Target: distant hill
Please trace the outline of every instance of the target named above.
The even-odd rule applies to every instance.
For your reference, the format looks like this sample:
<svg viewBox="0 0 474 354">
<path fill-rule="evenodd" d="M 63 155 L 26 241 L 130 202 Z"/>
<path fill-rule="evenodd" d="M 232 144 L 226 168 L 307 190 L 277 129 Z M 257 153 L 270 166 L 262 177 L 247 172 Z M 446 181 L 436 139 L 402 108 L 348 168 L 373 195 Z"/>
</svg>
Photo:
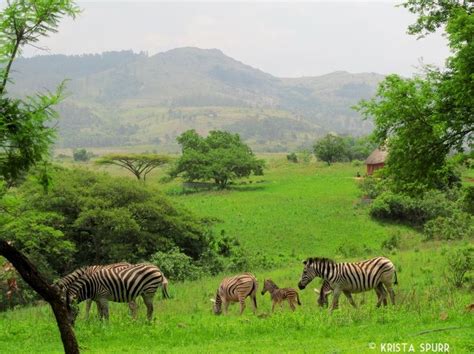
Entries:
<svg viewBox="0 0 474 354">
<path fill-rule="evenodd" d="M 62 147 L 78 147 L 140 145 L 156 146 L 158 150 L 176 150 L 175 137 L 185 130 L 192 128 L 204 133 L 212 129 L 223 129 L 240 133 L 255 149 L 263 151 L 284 151 L 311 144 L 316 138 L 330 131 L 357 135 L 369 133 L 372 124 L 364 120 L 350 108 L 361 99 L 371 97 L 383 76 L 376 74 L 352 74 L 345 72 L 337 72 L 317 77 L 289 78 L 278 78 L 233 59 L 216 49 L 179 48 L 151 56 L 126 51 L 76 56 L 52 55 L 20 59 L 15 64 L 13 78 L 15 84 L 10 87 L 10 94 L 22 96 L 44 89 L 52 90 L 64 79 L 68 79 L 68 97 L 60 106 L 61 119 L 59 123 L 60 137 L 58 145 Z"/>
</svg>

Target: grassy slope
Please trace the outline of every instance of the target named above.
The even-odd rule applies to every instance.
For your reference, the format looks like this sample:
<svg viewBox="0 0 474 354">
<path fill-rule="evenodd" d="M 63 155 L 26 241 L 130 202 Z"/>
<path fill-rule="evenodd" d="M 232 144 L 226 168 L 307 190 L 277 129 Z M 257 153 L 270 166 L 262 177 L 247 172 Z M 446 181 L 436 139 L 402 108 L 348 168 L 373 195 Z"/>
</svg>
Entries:
<svg viewBox="0 0 474 354">
<path fill-rule="evenodd" d="M 465 290 L 454 290 L 446 288 L 443 273 L 445 268 L 444 247 L 438 245 L 421 243 L 419 234 L 402 227 L 375 223 L 367 216 L 367 210 L 358 206 L 358 191 L 353 177 L 359 168 L 342 165 L 328 167 L 302 164 L 288 164 L 281 159 L 270 159 L 269 169 L 264 177 L 253 178 L 255 182 L 226 192 L 206 192 L 188 195 L 177 195 L 172 198 L 203 216 L 216 216 L 222 221 L 215 226 L 217 231 L 224 229 L 226 234 L 237 236 L 245 248 L 253 252 L 262 251 L 286 263 L 275 270 L 253 270 L 259 280 L 269 276 L 283 286 L 295 286 L 302 270 L 300 259 L 310 255 L 325 255 L 343 258 L 338 249 L 342 246 L 353 253 L 343 257 L 363 258 L 384 253 L 380 249 L 381 242 L 395 232 L 401 233 L 403 250 L 389 256 L 397 264 L 400 285 L 396 289 L 399 306 L 374 310 L 375 295 L 371 293 L 356 295 L 356 302 L 366 301 L 358 310 L 352 309 L 345 299 L 341 298 L 341 308 L 329 317 L 327 310 L 316 308 L 314 293 L 310 288 L 301 292 L 303 306 L 291 314 L 286 307 L 269 317 L 270 301 L 266 295 L 263 299 L 259 294 L 259 316 L 255 317 L 248 309 L 242 317 L 237 316 L 238 306 L 231 306 L 231 315 L 218 317 L 211 314 L 210 300 L 222 276 L 172 286 L 173 299 L 166 301 L 156 300 L 156 319 L 151 325 L 144 322 L 144 305 L 140 306 L 140 319 L 134 323 L 129 319 L 125 304 L 112 304 L 110 323 L 103 324 L 96 320 L 78 322 L 77 334 L 84 351 L 94 353 L 203 352 L 276 352 L 373 353 L 367 343 L 375 342 L 378 349 L 381 342 L 404 342 L 416 345 L 426 342 L 448 342 L 452 352 L 465 353 L 474 351 L 474 344 L 469 336 L 474 328 L 472 315 L 464 312 L 464 307 L 472 301 L 472 295 Z M 43 306 L 0 314 L 0 352 L 61 352 L 61 347 L 50 310 Z M 442 329 L 451 327 L 462 328 L 416 335 L 425 330 Z M 172 183 L 164 187 L 171 193 L 178 191 L 178 184 Z M 264 183 L 254 183 L 263 179 Z"/>
</svg>

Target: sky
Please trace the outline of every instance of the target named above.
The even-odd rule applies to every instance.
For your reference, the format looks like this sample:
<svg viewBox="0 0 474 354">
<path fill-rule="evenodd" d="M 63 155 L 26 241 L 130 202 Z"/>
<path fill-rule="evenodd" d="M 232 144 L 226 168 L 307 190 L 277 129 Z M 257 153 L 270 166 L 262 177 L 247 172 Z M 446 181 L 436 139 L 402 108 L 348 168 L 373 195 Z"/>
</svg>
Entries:
<svg viewBox="0 0 474 354">
<path fill-rule="evenodd" d="M 119 50 L 146 51 L 151 55 L 179 47 L 219 48 L 228 56 L 276 76 L 285 77 L 316 76 L 339 70 L 354 72 L 376 72 L 382 74 L 397 73 L 408 77 L 418 71 L 421 63 L 442 66 L 449 53 L 445 38 L 440 34 L 431 35 L 426 38 L 418 40 L 406 33 L 407 26 L 415 21 L 415 17 L 403 8 L 394 6 L 400 2 L 390 1 L 322 1 L 300 2 L 242 1 L 238 2 L 224 1 L 205 2 L 193 1 L 123 1 L 104 0 L 77 2 L 83 11 L 75 20 L 67 19 L 62 21 L 58 33 L 38 44 L 49 49 L 45 52 L 31 47 L 24 51 L 25 56 L 44 54 L 80 54 Z"/>
</svg>

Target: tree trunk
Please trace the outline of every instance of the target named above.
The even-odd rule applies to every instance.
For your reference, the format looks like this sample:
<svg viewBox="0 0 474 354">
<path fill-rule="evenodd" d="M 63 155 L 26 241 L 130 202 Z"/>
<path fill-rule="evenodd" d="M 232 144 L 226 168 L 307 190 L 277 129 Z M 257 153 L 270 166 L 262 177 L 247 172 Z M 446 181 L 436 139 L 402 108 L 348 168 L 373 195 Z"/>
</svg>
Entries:
<svg viewBox="0 0 474 354">
<path fill-rule="evenodd" d="M 79 354 L 78 344 L 72 327 L 70 321 L 70 314 L 68 309 L 62 298 L 59 290 L 49 284 L 43 276 L 38 271 L 34 265 L 20 252 L 4 240 L 0 240 L 0 255 L 4 256 L 8 261 L 12 263 L 15 268 L 26 282 L 46 301 L 51 305 L 57 322 L 64 348 L 66 354 Z"/>
</svg>

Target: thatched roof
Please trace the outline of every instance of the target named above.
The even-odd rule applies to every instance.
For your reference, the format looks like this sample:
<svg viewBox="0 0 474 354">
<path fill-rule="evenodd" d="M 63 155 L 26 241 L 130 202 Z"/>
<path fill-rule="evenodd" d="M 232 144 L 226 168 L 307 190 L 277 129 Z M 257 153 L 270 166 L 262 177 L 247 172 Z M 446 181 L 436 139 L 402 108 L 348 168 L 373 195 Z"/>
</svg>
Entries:
<svg viewBox="0 0 474 354">
<path fill-rule="evenodd" d="M 367 159 L 366 158 L 365 164 L 369 165 L 373 164 L 377 164 L 384 163 L 388 155 L 388 151 L 385 151 L 387 150 L 377 148 L 371 153 Z"/>
</svg>

